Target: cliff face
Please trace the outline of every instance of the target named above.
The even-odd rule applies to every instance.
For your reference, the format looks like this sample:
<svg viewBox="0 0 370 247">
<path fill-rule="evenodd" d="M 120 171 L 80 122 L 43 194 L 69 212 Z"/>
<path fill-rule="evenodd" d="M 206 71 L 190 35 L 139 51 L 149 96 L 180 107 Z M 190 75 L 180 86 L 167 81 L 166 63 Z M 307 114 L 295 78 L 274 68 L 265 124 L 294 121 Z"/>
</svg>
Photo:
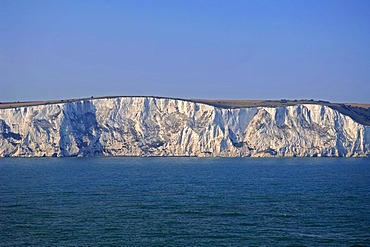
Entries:
<svg viewBox="0 0 370 247">
<path fill-rule="evenodd" d="M 262 156 L 338 156 L 352 157 L 361 156 L 370 157 L 370 127 L 362 125 L 326 106 L 316 105 L 300 105 L 275 108 L 260 107 L 236 109 L 223 109 L 208 105 L 181 100 L 149 97 L 117 97 L 119 98 L 95 99 L 74 102 L 4 109 L 0 109 L 0 156 L 120 156 L 222 156 L 226 157 L 247 156 L 257 157 Z"/>
</svg>

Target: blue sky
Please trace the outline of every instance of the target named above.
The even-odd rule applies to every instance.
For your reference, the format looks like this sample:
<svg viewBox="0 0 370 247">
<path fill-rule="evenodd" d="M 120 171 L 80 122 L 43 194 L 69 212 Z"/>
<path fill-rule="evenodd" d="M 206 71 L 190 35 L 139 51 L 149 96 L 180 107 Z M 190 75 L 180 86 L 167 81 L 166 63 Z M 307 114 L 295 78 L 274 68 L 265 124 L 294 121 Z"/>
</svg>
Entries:
<svg viewBox="0 0 370 247">
<path fill-rule="evenodd" d="M 153 95 L 189 98 L 240 99 L 321 99 L 336 102 L 355 102 L 370 103 L 370 0 L 309 0 L 305 1 L 293 0 L 229 0 L 139 1 L 102 1 L 36 1 L 0 0 L 0 101 L 13 101 L 55 99 L 111 95 Z"/>
</svg>

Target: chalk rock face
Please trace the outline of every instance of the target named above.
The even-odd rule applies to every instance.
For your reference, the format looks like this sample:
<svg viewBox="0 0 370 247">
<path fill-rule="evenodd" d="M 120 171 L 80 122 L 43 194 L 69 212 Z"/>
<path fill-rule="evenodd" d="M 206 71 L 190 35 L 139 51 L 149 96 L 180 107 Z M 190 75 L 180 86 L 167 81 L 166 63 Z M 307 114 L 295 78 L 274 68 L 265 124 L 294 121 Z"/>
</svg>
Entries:
<svg viewBox="0 0 370 247">
<path fill-rule="evenodd" d="M 63 156 L 164 156 L 237 157 L 241 156 L 264 157 L 297 156 L 321 156 L 370 157 L 370 127 L 359 124 L 350 118 L 326 106 L 316 105 L 301 105 L 273 108 L 262 107 L 233 109 L 223 109 L 208 105 L 184 100 L 148 97 L 116 97 L 118 98 L 95 99 L 64 103 L 4 109 L 0 109 L 0 157 Z"/>
</svg>

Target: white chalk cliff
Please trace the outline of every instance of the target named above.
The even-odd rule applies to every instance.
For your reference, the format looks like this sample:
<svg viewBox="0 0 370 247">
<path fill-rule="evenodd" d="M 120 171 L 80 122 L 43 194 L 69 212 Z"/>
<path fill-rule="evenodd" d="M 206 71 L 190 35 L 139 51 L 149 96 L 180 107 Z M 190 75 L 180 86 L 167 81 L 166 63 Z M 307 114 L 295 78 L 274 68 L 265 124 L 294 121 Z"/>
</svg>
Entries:
<svg viewBox="0 0 370 247">
<path fill-rule="evenodd" d="M 255 157 L 312 156 L 370 157 L 370 127 L 357 123 L 353 119 L 326 106 L 310 104 L 273 108 L 261 107 L 234 109 L 224 109 L 191 101 L 150 97 L 119 97 L 115 98 L 95 99 L 62 103 L 4 109 L 0 109 L 0 157 L 67 156 L 172 156 L 229 157 L 250 156 Z"/>
</svg>

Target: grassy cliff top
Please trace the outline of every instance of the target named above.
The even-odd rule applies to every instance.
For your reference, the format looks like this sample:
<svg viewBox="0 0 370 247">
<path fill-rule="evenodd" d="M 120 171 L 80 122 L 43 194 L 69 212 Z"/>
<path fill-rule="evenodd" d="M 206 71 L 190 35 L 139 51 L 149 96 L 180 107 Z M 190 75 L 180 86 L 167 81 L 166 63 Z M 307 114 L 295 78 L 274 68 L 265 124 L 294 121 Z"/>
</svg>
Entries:
<svg viewBox="0 0 370 247">
<path fill-rule="evenodd" d="M 286 99 L 278 100 L 211 100 L 197 99 L 193 99 L 194 102 L 204 103 L 207 104 L 222 108 L 237 108 L 260 107 L 275 107 L 292 106 L 302 104 L 309 104 L 324 105 L 329 107 L 340 112 L 341 113 L 350 117 L 359 123 L 365 125 L 370 126 L 370 104 L 346 103 L 332 103 L 327 101 L 303 100 L 284 100 Z"/>
<path fill-rule="evenodd" d="M 330 107 L 335 110 L 339 111 L 341 113 L 350 117 L 359 123 L 365 125 L 370 126 L 370 104 L 346 103 L 333 103 L 326 101 L 318 100 L 320 101 L 310 100 L 284 100 L 286 99 L 278 100 L 227 100 L 195 99 L 191 99 L 169 98 L 169 99 L 183 100 L 192 102 L 197 103 L 201 103 L 210 105 L 221 108 L 232 109 L 240 108 L 259 107 L 275 107 L 292 106 L 302 104 L 313 104 L 324 105 Z M 97 97 L 73 99 L 59 100 L 40 101 L 14 102 L 0 102 L 0 109 L 23 107 L 40 105 L 64 103 L 74 102 L 84 100 L 105 99 L 109 98 L 124 97 L 142 97 L 167 98 L 169 97 L 143 96 L 109 96 L 105 97 Z"/>
</svg>

